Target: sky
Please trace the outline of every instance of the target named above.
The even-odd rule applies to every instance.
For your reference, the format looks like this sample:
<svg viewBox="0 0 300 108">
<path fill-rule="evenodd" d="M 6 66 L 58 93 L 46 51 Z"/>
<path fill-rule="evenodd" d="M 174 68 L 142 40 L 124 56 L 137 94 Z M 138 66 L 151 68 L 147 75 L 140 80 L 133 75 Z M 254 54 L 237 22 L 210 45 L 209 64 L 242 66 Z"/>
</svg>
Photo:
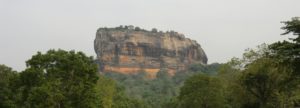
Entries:
<svg viewBox="0 0 300 108">
<path fill-rule="evenodd" d="M 89 56 L 96 56 L 93 43 L 95 38 L 96 30 L 100 27 L 115 27 L 121 25 L 133 25 L 149 30 L 156 28 L 163 31 L 172 30 L 182 33 L 187 37 L 197 41 L 204 50 L 208 57 L 208 62 L 211 63 L 217 62 L 222 63 L 229 61 L 232 57 L 241 57 L 245 49 L 252 48 L 263 43 L 271 43 L 288 38 L 280 35 L 284 31 L 279 28 L 284 25 L 279 22 L 289 20 L 293 17 L 300 16 L 300 0 L 0 0 L 0 64 L 4 64 L 11 67 L 15 70 L 21 71 L 25 69 L 25 61 L 29 60 L 38 51 L 45 52 L 50 49 L 58 49 L 82 51 Z"/>
</svg>

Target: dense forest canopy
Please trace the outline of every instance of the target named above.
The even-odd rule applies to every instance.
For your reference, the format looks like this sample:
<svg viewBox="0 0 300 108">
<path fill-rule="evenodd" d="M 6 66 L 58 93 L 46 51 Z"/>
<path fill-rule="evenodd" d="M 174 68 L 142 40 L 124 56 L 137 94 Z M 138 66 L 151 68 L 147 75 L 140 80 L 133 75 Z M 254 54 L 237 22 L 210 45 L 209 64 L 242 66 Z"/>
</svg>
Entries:
<svg viewBox="0 0 300 108">
<path fill-rule="evenodd" d="M 58 50 L 50 50 L 44 54 L 39 52 L 26 62 L 27 68 L 23 71 L 19 72 L 13 71 L 13 69 L 4 65 L 0 65 L 0 108 L 197 108 L 291 108 L 300 106 L 300 19 L 296 17 L 288 21 L 284 21 L 282 29 L 285 30 L 284 35 L 291 33 L 294 37 L 287 40 L 273 43 L 269 45 L 264 44 L 260 45 L 255 49 L 247 49 L 242 58 L 232 58 L 229 62 L 221 64 L 216 63 L 208 65 L 197 64 L 191 65 L 187 71 L 179 72 L 172 77 L 163 69 L 157 74 L 156 79 L 148 79 L 143 71 L 135 75 L 127 75 L 115 73 L 99 73 L 94 58 L 87 56 L 81 52 Z"/>
</svg>

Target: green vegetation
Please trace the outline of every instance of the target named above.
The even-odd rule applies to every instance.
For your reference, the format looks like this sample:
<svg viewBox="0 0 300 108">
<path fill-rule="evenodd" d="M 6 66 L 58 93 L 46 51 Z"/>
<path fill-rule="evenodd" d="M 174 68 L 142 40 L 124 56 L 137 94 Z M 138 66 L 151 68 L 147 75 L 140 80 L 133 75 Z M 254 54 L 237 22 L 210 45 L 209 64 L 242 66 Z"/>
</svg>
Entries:
<svg viewBox="0 0 300 108">
<path fill-rule="evenodd" d="M 134 75 L 127 75 L 116 73 L 110 72 L 112 73 L 104 73 L 105 76 L 108 77 L 112 78 L 120 85 L 125 88 L 125 91 L 128 96 L 135 99 L 143 100 L 146 105 L 152 108 L 159 108 L 163 106 L 160 106 L 166 104 L 169 100 L 178 95 L 180 90 L 179 90 L 182 85 L 184 85 L 184 81 L 188 78 L 196 74 L 202 73 L 205 74 L 212 75 L 216 74 L 217 70 L 220 65 L 216 63 L 217 64 L 207 65 L 197 64 L 191 65 L 188 71 L 189 72 L 180 72 L 174 76 L 173 77 L 169 76 L 169 75 L 164 69 L 157 74 L 156 79 L 148 79 L 146 75 L 146 73 L 142 72 L 138 74 Z"/>
<path fill-rule="evenodd" d="M 283 35 L 292 33 L 294 37 L 284 41 L 274 43 L 269 45 L 263 44 L 256 49 L 247 49 L 242 58 L 234 58 L 229 62 L 222 64 L 213 64 L 207 65 L 197 64 L 191 65 L 186 72 L 179 72 L 171 77 L 164 68 L 157 74 L 156 79 L 148 79 L 143 71 L 135 75 L 127 75 L 115 73 L 106 73 L 98 74 L 97 67 L 92 57 L 87 57 L 84 53 L 80 52 L 59 50 L 50 50 L 44 54 L 39 52 L 26 62 L 27 68 L 21 72 L 17 72 L 4 65 L 0 65 L 0 108 L 100 108 L 291 108 L 300 106 L 300 22 L 299 18 L 292 18 L 292 20 L 284 22 L 285 26 L 281 28 L 286 31 Z"/>
<path fill-rule="evenodd" d="M 205 75 L 199 74 L 194 76 L 193 76 L 185 81 L 184 85 L 180 90 L 180 94 L 178 97 L 179 107 L 186 108 L 194 108 L 198 107 L 205 108 L 218 108 L 223 107 L 225 103 L 224 94 L 222 89 L 223 89 L 222 85 L 219 79 Z"/>
<path fill-rule="evenodd" d="M 14 95 L 16 91 L 14 90 L 15 86 L 15 81 L 18 77 L 18 74 L 10 68 L 4 65 L 0 65 L 0 108 L 11 108 L 15 107 L 16 102 L 14 101 L 16 97 Z"/>
<path fill-rule="evenodd" d="M 173 36 L 177 36 L 179 33 L 172 30 L 170 31 L 164 31 L 166 32 L 162 31 L 158 31 L 156 28 L 152 28 L 151 30 L 144 29 L 140 27 L 131 25 L 120 25 L 120 26 L 112 28 L 104 27 L 98 28 L 98 30 L 96 31 L 103 30 L 108 31 L 112 30 L 113 32 L 113 30 L 124 31 L 135 31 L 139 32 L 152 33 L 165 33 L 169 34 Z"/>
<path fill-rule="evenodd" d="M 155 28 L 154 27 L 151 31 L 151 32 L 156 33 L 159 31 Z"/>
<path fill-rule="evenodd" d="M 137 101 L 126 97 L 122 92 L 114 83 L 114 81 L 103 77 L 97 74 L 97 66 L 94 62 L 92 57 L 88 57 L 81 52 L 57 50 L 49 50 L 45 55 L 39 52 L 26 62 L 27 67 L 24 71 L 17 73 L 10 68 L 3 65 L 0 66 L 0 70 L 1 78 L 0 82 L 1 86 L 0 92 L 1 108 L 97 108 L 101 107 L 106 108 L 113 106 L 117 108 L 123 105 L 132 108 L 135 108 L 131 106 L 137 106 L 141 104 Z"/>
</svg>

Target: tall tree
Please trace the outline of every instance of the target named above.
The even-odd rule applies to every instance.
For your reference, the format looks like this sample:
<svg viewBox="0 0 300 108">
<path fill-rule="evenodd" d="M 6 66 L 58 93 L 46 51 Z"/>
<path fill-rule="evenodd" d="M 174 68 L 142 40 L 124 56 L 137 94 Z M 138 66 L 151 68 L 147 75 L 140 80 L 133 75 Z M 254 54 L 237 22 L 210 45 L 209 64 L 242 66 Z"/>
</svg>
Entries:
<svg viewBox="0 0 300 108">
<path fill-rule="evenodd" d="M 281 22 L 285 24 L 282 28 L 282 29 L 286 31 L 281 35 L 286 35 L 292 33 L 294 37 L 288 39 L 290 40 L 286 40 L 279 42 L 274 43 L 269 46 L 272 52 L 271 55 L 272 58 L 278 59 L 280 66 L 284 68 L 282 69 L 286 69 L 290 70 L 289 73 L 290 75 L 286 78 L 284 83 L 283 83 L 286 87 L 282 90 L 286 95 L 286 97 L 292 97 L 296 95 L 298 95 L 294 93 L 299 89 L 300 85 L 300 19 L 299 17 L 295 17 L 290 20 L 291 21 L 287 21 Z M 293 101 L 297 101 L 300 102 L 300 98 L 296 99 L 293 99 Z M 290 100 L 285 100 L 288 101 Z M 298 96 L 299 97 L 299 93 Z"/>
<path fill-rule="evenodd" d="M 293 77 L 293 80 L 295 80 L 294 78 L 298 79 L 300 75 L 300 19 L 299 17 L 295 17 L 290 21 L 288 21 L 282 22 L 286 25 L 281 28 L 286 31 L 281 35 L 285 35 L 291 33 L 295 36 L 297 37 L 293 38 L 290 38 L 290 41 L 277 42 L 271 45 L 270 44 L 270 49 L 272 49 L 273 53 L 272 53 L 274 57 L 280 59 L 282 65 L 284 65 L 290 67 L 293 71 L 293 73 L 295 77 Z"/>
<path fill-rule="evenodd" d="M 270 45 L 269 48 L 264 48 L 259 51 L 249 50 L 248 49 L 248 53 L 244 54 L 244 60 L 243 75 L 241 79 L 241 84 L 245 89 L 250 94 L 255 97 L 258 104 L 262 108 L 279 106 L 282 107 L 292 107 L 295 100 L 298 99 L 294 97 L 298 95 L 296 90 L 299 89 L 299 81 L 300 76 L 299 72 L 300 66 L 300 50 L 299 37 L 300 23 L 299 18 L 292 18 L 292 20 L 283 22 L 285 26 L 281 28 L 286 31 L 282 34 L 285 35 L 291 33 L 295 34 L 297 38 L 292 38 L 288 41 L 278 42 Z"/>
<path fill-rule="evenodd" d="M 25 104 L 25 107 L 36 108 L 42 107 L 69 108 L 83 108 L 81 107 L 90 108 L 99 107 L 100 105 L 99 98 L 96 92 L 96 86 L 98 78 L 97 73 L 97 66 L 95 65 L 92 57 L 87 57 L 84 53 L 80 52 L 59 50 L 49 50 L 45 55 L 39 52 L 26 62 L 27 69 L 20 74 L 21 78 L 22 86 L 23 96 L 22 100 Z"/>
<path fill-rule="evenodd" d="M 279 97 L 281 92 L 280 91 L 285 87 L 283 84 L 285 80 L 285 79 L 290 75 L 286 73 L 286 71 L 281 70 L 279 65 L 278 65 L 276 60 L 264 57 L 265 58 L 260 58 L 249 64 L 243 72 L 243 75 L 241 79 L 242 87 L 244 87 L 247 92 L 256 98 L 256 103 L 258 103 L 259 107 L 262 108 L 273 108 L 280 105 L 280 102 Z"/>
<path fill-rule="evenodd" d="M 286 31 L 281 35 L 285 35 L 291 33 L 294 35 L 298 36 L 297 37 L 292 39 L 291 40 L 298 43 L 300 42 L 300 17 L 294 17 L 290 20 L 292 21 L 285 21 L 281 22 L 285 24 L 286 25 L 281 28 L 284 30 Z"/>
<path fill-rule="evenodd" d="M 198 107 L 205 108 L 223 108 L 225 103 L 225 101 L 223 91 L 223 87 L 220 82 L 217 78 L 208 76 L 201 74 L 193 76 L 191 78 L 187 79 L 184 85 L 181 89 L 180 93 L 178 97 L 179 107 L 182 108 L 200 108 Z"/>
</svg>

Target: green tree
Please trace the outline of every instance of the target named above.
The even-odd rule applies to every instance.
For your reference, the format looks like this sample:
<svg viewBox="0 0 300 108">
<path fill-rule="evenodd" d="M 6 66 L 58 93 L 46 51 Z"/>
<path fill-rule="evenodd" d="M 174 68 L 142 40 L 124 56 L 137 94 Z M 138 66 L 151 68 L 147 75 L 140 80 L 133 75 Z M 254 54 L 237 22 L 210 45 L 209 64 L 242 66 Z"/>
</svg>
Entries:
<svg viewBox="0 0 300 108">
<path fill-rule="evenodd" d="M 284 29 L 286 31 L 281 35 L 286 35 L 290 33 L 292 33 L 295 37 L 296 38 L 291 38 L 290 37 L 288 41 L 285 40 L 281 42 L 277 42 L 270 45 L 269 48 L 271 49 L 272 53 L 271 52 L 271 57 L 275 59 L 278 59 L 279 63 L 280 66 L 286 69 L 290 70 L 289 76 L 285 79 L 284 83 L 285 85 L 285 89 L 280 90 L 285 93 L 284 97 L 288 97 L 285 102 L 285 103 L 289 103 L 289 101 L 294 101 L 295 104 L 295 100 L 299 102 L 299 98 L 297 98 L 291 99 L 291 97 L 297 96 L 299 97 L 299 93 L 297 94 L 294 93 L 299 89 L 300 85 L 300 36 L 300 21 L 299 17 L 295 17 L 290 20 L 292 21 L 284 21 L 285 26 L 282 27 L 283 31 Z"/>
<path fill-rule="evenodd" d="M 100 77 L 98 81 L 97 88 L 97 92 L 101 98 L 100 101 L 102 105 L 102 108 L 144 108 L 146 107 L 144 103 L 141 101 L 134 98 L 131 98 L 126 95 L 125 90 L 124 88 L 118 85 L 117 85 L 115 81 L 109 78 L 107 78 L 103 76 L 98 76 Z"/>
<path fill-rule="evenodd" d="M 253 103 L 252 98 L 242 87 L 240 82 L 239 79 L 242 73 L 241 72 L 241 63 L 240 59 L 236 58 L 232 58 L 231 61 L 221 65 L 218 71 L 218 77 L 221 81 L 223 86 L 224 86 L 224 94 L 226 102 L 227 103 L 223 106 L 226 106 L 230 108 L 242 108 L 240 107 L 247 108 L 251 108 L 255 106 L 249 106 L 249 104 Z"/>
<path fill-rule="evenodd" d="M 273 57 L 272 52 L 266 44 L 262 44 L 255 49 L 247 49 L 243 55 L 243 59 L 234 59 L 230 62 L 227 63 L 221 67 L 219 75 L 225 84 L 226 91 L 225 91 L 228 104 L 232 107 L 259 107 L 263 108 L 279 106 L 284 107 L 289 107 L 292 105 L 290 100 L 294 97 L 291 95 L 287 95 L 286 91 L 287 92 L 293 91 L 289 85 L 294 84 L 290 82 L 289 83 L 291 75 L 291 69 L 285 65 L 280 64 L 282 58 L 278 57 Z M 291 93 L 294 94 L 294 92 Z"/>
<path fill-rule="evenodd" d="M 4 65 L 0 65 L 0 108 L 12 108 L 16 107 L 16 99 L 17 94 L 14 88 L 15 88 L 15 81 L 18 77 L 18 76 L 17 72 L 12 70 L 13 69 Z"/>
<path fill-rule="evenodd" d="M 130 97 L 126 96 L 124 88 L 119 86 L 119 87 L 116 88 L 115 94 L 113 98 L 113 102 L 114 100 L 112 107 L 113 108 L 148 108 L 148 107 L 143 101 Z"/>
<path fill-rule="evenodd" d="M 101 105 L 99 101 L 99 97 L 96 92 L 96 86 L 98 78 L 97 73 L 97 66 L 95 65 L 92 57 L 87 57 L 84 53 L 80 52 L 59 50 L 49 50 L 45 55 L 39 52 L 26 62 L 27 69 L 20 74 L 21 80 L 22 99 L 21 101 L 25 103 L 25 105 L 21 107 L 39 108 L 43 107 L 68 108 L 83 108 L 81 107 L 90 108 L 98 107 Z"/>
<path fill-rule="evenodd" d="M 182 108 L 200 108 L 198 107 L 205 108 L 223 108 L 225 103 L 224 95 L 223 92 L 223 88 L 220 82 L 221 81 L 216 78 L 200 74 L 198 75 L 193 76 L 185 81 L 184 86 L 179 90 L 181 90 L 179 96 L 178 95 L 179 105 L 180 103 L 179 107 Z"/>
<path fill-rule="evenodd" d="M 152 28 L 151 32 L 153 33 L 157 33 L 159 31 L 155 28 Z"/>
<path fill-rule="evenodd" d="M 101 98 L 99 101 L 101 102 L 103 108 L 112 108 L 112 106 L 114 102 L 113 98 L 114 98 L 116 91 L 116 85 L 114 81 L 112 79 L 106 78 L 105 77 L 100 75 L 99 78 L 97 85 L 97 92 Z"/>
<path fill-rule="evenodd" d="M 300 21 L 299 17 L 296 17 L 291 20 L 292 21 L 288 21 L 282 22 L 286 25 L 285 26 L 281 28 L 286 31 L 281 35 L 285 35 L 291 33 L 297 37 L 294 38 L 290 38 L 291 41 L 289 41 L 277 42 L 271 45 L 270 44 L 270 48 L 273 52 L 272 55 L 275 59 L 276 58 L 280 59 L 282 65 L 284 65 L 290 67 L 293 71 L 294 77 L 293 78 L 300 76 L 300 36 Z M 295 80 L 294 78 L 293 80 Z"/>
<path fill-rule="evenodd" d="M 135 27 L 135 29 L 133 30 L 137 31 L 141 31 L 141 28 L 139 27 Z"/>
<path fill-rule="evenodd" d="M 300 41 L 300 17 L 295 17 L 290 20 L 292 21 L 287 21 L 281 22 L 285 24 L 286 25 L 281 28 L 282 29 L 286 31 L 281 35 L 287 35 L 285 34 L 294 33 L 292 34 L 297 36 L 297 37 L 290 40 L 297 42 L 298 44 Z"/>
<path fill-rule="evenodd" d="M 277 62 L 276 60 L 264 57 L 264 58 L 257 59 L 257 60 L 247 66 L 245 70 L 243 71 L 243 75 L 241 79 L 242 87 L 244 87 L 247 92 L 256 98 L 257 103 L 259 104 L 260 108 L 273 108 L 277 106 L 280 106 L 280 100 L 281 90 L 285 88 L 286 87 L 285 80 L 289 75 L 286 71 L 281 70 L 280 66 L 275 62 Z"/>
</svg>

